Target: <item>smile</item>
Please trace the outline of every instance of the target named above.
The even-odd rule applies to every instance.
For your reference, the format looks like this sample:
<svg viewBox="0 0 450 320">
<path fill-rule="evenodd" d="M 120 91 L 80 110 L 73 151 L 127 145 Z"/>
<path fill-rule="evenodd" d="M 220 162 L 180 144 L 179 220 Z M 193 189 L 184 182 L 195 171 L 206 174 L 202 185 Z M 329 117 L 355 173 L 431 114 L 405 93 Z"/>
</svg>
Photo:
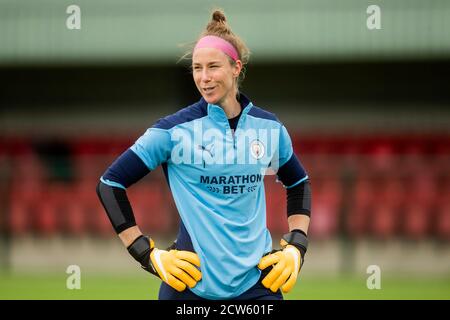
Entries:
<svg viewBox="0 0 450 320">
<path fill-rule="evenodd" d="M 211 93 L 216 87 L 215 86 L 213 87 L 204 88 L 203 91 L 208 94 L 209 93 Z"/>
</svg>

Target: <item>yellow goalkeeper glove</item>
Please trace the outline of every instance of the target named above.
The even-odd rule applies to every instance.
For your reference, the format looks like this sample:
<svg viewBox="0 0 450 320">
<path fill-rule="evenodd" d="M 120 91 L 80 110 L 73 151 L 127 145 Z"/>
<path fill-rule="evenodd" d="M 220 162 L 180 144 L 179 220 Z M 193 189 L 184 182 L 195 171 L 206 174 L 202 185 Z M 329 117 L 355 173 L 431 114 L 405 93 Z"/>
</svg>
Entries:
<svg viewBox="0 0 450 320">
<path fill-rule="evenodd" d="M 272 270 L 266 275 L 262 281 L 262 284 L 273 292 L 277 292 L 280 288 L 285 293 L 289 292 L 295 284 L 304 261 L 304 256 L 306 252 L 308 244 L 307 238 L 305 233 L 299 230 L 293 230 L 293 231 L 283 236 L 280 242 L 282 248 L 262 257 L 258 265 L 259 269 L 263 270 L 271 266 L 273 266 Z"/>
<path fill-rule="evenodd" d="M 168 251 L 155 248 L 153 240 L 144 236 L 139 236 L 128 248 L 129 253 L 139 262 L 144 269 L 158 277 L 170 286 L 180 292 L 186 290 L 186 285 L 192 288 L 201 280 L 202 274 L 196 267 L 200 267 L 200 261 L 198 255 L 189 251 L 180 251 L 172 249 Z"/>
</svg>

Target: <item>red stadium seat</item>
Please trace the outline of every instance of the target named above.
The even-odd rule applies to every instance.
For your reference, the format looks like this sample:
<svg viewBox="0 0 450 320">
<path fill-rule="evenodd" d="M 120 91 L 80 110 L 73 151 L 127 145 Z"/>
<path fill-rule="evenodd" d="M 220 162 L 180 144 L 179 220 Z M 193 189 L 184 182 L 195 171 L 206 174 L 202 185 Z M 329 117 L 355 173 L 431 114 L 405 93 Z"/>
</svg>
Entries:
<svg viewBox="0 0 450 320">
<path fill-rule="evenodd" d="M 395 217 L 397 213 L 396 213 L 394 208 L 389 206 L 381 205 L 375 209 L 374 207 L 373 213 L 372 226 L 372 231 L 374 235 L 378 238 L 385 240 L 390 238 L 396 235 L 397 227 L 396 221 Z"/>
<path fill-rule="evenodd" d="M 23 235 L 28 232 L 32 231 L 38 209 L 36 205 L 42 199 L 41 192 L 42 184 L 38 181 L 26 180 L 22 182 L 19 180 L 14 180 L 11 187 L 9 201 L 10 227 L 13 234 L 18 235 Z"/>
<path fill-rule="evenodd" d="M 77 201 L 71 203 L 70 208 L 67 208 L 66 229 L 68 233 L 75 236 L 79 236 L 84 234 L 87 232 L 86 221 L 86 215 L 85 204 Z M 76 194 L 73 195 L 76 196 Z"/>
<path fill-rule="evenodd" d="M 316 239 L 327 239 L 336 235 L 339 225 L 339 220 L 342 198 L 342 188 L 341 188 L 338 180 L 334 179 L 328 179 L 324 181 L 316 180 L 313 178 L 311 183 L 312 187 L 312 213 L 313 219 L 311 219 L 310 232 L 309 230 L 310 235 Z"/>
<path fill-rule="evenodd" d="M 381 183 L 378 188 L 378 196 L 374 199 L 373 208 L 374 206 L 372 222 L 372 231 L 375 236 L 382 239 L 386 239 L 398 235 L 401 213 L 404 197 L 403 188 L 401 183 L 395 176 L 390 179 Z"/>
<path fill-rule="evenodd" d="M 413 204 L 405 208 L 405 219 L 403 220 L 404 226 L 404 231 L 408 237 L 415 240 L 419 240 L 424 238 L 427 236 L 431 219 L 431 211 L 429 207 L 421 205 Z"/>
<path fill-rule="evenodd" d="M 450 241 L 450 206 L 446 205 L 448 206 L 441 207 L 438 209 L 436 217 L 436 230 L 437 236 L 441 239 L 446 241 Z"/>
<path fill-rule="evenodd" d="M 447 181 L 444 182 L 440 189 L 439 197 L 437 202 L 438 204 L 436 212 L 435 221 L 435 232 L 439 239 L 446 241 L 450 241 L 450 196 L 449 198 L 450 190 L 450 175 Z"/>
<path fill-rule="evenodd" d="M 347 229 L 351 237 L 359 238 L 367 234 L 369 225 L 373 216 L 372 212 L 375 193 L 372 184 L 369 179 L 370 178 L 359 176 L 354 184 L 352 200 L 349 206 L 347 217 Z"/>
<path fill-rule="evenodd" d="M 104 209 L 96 193 L 96 187 L 98 183 L 98 178 L 92 178 L 77 182 L 74 188 L 74 197 L 79 203 L 75 208 L 75 214 L 81 215 L 80 219 L 84 220 L 83 224 L 86 232 L 96 236 L 104 237 L 105 236 L 111 236 L 115 234 L 114 230 Z"/>
<path fill-rule="evenodd" d="M 404 188 L 408 190 L 405 195 L 405 204 L 402 221 L 405 235 L 412 239 L 419 240 L 425 238 L 430 230 L 433 211 L 436 205 L 436 197 L 437 193 L 436 186 L 436 178 L 431 173 L 429 168 L 427 172 L 423 172 L 419 175 L 412 171 L 409 175 L 411 177 Z"/>
<path fill-rule="evenodd" d="M 23 235 L 28 232 L 31 232 L 36 225 L 39 214 L 39 209 L 37 205 L 43 199 L 42 189 L 45 184 L 46 172 L 42 164 L 35 155 L 27 151 L 12 159 L 11 166 L 11 171 L 14 172 L 12 179 L 10 190 L 9 205 L 10 217 L 9 221 L 11 230 L 14 234 Z"/>
<path fill-rule="evenodd" d="M 59 231 L 62 233 L 75 236 L 79 236 L 86 233 L 87 225 L 85 207 L 85 202 L 82 193 L 81 194 L 77 184 L 68 184 L 61 186 L 53 186 L 52 191 L 52 196 L 56 199 L 55 204 L 59 213 Z"/>
<path fill-rule="evenodd" d="M 81 234 L 84 227 L 83 222 L 83 217 L 74 215 L 74 207 L 79 204 L 78 200 L 71 184 L 54 183 L 47 185 L 42 194 L 43 200 L 36 204 L 38 208 L 38 213 L 36 217 L 38 230 L 44 235 L 65 234 Z"/>
<path fill-rule="evenodd" d="M 9 225 L 11 231 L 13 235 L 17 236 L 21 236 L 26 234 L 31 228 L 30 223 L 30 217 L 33 216 L 32 212 L 33 206 L 28 203 L 18 202 L 11 202 L 9 212 L 10 212 Z"/>
<path fill-rule="evenodd" d="M 40 159 L 36 155 L 32 154 L 28 154 L 13 159 L 12 169 L 14 173 L 14 180 L 22 183 L 29 182 L 37 182 L 46 181 L 48 173 L 44 165 Z"/>
<path fill-rule="evenodd" d="M 135 216 L 137 224 L 142 228 L 143 232 L 146 231 L 150 234 L 164 234 L 172 230 L 172 220 L 173 216 L 167 203 L 161 188 L 160 181 L 153 181 L 151 182 L 141 183 L 128 189 L 127 191 Z"/>
<path fill-rule="evenodd" d="M 56 234 L 58 227 L 57 217 L 58 213 L 58 207 L 54 201 L 50 198 L 46 198 L 46 200 L 36 204 L 37 208 L 36 219 L 36 231 L 45 236 L 51 236 Z"/>
<path fill-rule="evenodd" d="M 74 171 L 76 179 L 81 181 L 88 180 L 98 180 L 111 163 L 109 158 L 105 156 L 93 155 L 78 155 L 73 157 Z"/>
</svg>

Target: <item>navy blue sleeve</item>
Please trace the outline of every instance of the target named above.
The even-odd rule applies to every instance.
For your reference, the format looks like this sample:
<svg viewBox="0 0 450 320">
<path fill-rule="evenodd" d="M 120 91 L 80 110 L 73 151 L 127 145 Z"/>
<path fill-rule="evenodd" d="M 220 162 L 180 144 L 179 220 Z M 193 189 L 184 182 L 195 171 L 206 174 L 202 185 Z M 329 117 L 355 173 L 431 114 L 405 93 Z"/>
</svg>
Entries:
<svg viewBox="0 0 450 320">
<path fill-rule="evenodd" d="M 294 187 L 304 181 L 308 179 L 308 177 L 306 172 L 296 155 L 294 152 L 288 161 L 278 169 L 277 174 L 278 180 L 282 182 L 284 186 L 288 189 Z"/>
<path fill-rule="evenodd" d="M 295 214 L 302 214 L 311 217 L 311 185 L 309 179 L 291 188 L 286 189 L 287 202 L 287 215 L 288 217 Z"/>
<path fill-rule="evenodd" d="M 128 149 L 113 162 L 103 175 L 101 181 L 106 184 L 114 187 L 118 187 L 127 188 L 136 182 L 141 179 L 150 172 L 150 170 L 136 153 L 130 149 Z"/>
<path fill-rule="evenodd" d="M 96 191 L 99 198 L 115 231 L 118 234 L 127 229 L 131 227 L 136 225 L 134 214 L 125 189 L 110 186 L 100 181 L 97 186 Z"/>
<path fill-rule="evenodd" d="M 149 169 L 139 157 L 129 148 L 113 162 L 100 179 L 96 190 L 99 198 L 110 220 L 114 229 L 118 234 L 132 226 L 136 225 L 134 214 L 130 203 L 126 193 L 125 189 L 142 178 L 149 173 Z"/>
</svg>

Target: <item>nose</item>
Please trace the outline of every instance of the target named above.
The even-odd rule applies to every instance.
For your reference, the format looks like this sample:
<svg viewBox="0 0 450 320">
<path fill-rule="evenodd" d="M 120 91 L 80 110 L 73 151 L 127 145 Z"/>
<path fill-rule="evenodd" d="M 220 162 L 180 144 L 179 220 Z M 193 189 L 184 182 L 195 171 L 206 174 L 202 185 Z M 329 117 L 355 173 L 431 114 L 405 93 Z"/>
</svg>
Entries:
<svg viewBox="0 0 450 320">
<path fill-rule="evenodd" d="M 208 68 L 204 68 L 202 71 L 201 76 L 201 81 L 205 83 L 210 82 L 211 80 L 211 76 L 207 69 Z"/>
</svg>

